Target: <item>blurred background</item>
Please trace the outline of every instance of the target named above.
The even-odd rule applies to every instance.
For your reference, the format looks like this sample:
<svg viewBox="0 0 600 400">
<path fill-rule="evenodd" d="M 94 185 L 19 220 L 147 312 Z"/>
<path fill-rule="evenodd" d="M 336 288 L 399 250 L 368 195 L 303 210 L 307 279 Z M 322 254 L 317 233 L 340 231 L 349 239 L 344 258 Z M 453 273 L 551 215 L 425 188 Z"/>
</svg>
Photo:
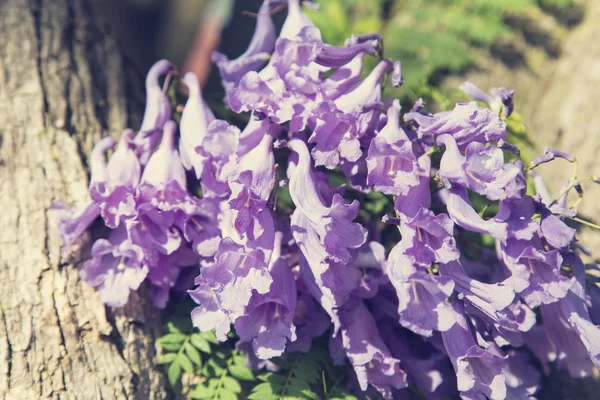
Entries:
<svg viewBox="0 0 600 400">
<path fill-rule="evenodd" d="M 455 80 L 446 86 L 448 78 L 474 78 L 485 88 L 488 80 L 494 86 L 514 87 L 516 82 L 520 85 L 530 78 L 534 78 L 562 55 L 562 43 L 568 33 L 583 21 L 586 11 L 586 1 L 580 0 L 315 0 L 321 10 L 307 12 L 321 30 L 325 41 L 334 44 L 341 44 L 353 33 L 380 32 L 385 38 L 385 56 L 403 61 L 406 84 L 402 89 L 389 95 L 413 99 L 431 94 L 430 89 L 440 89 L 442 93 L 449 94 L 446 89 L 455 86 Z M 156 59 L 167 58 L 184 70 L 193 70 L 205 84 L 205 92 L 210 95 L 220 91 L 218 74 L 211 70 L 210 55 L 216 48 L 233 59 L 243 53 L 253 33 L 255 19 L 250 13 L 256 12 L 261 4 L 261 0 L 105 0 L 99 3 L 108 17 L 125 53 L 143 74 Z M 272 16 L 279 26 L 285 18 L 285 9 Z"/>
</svg>

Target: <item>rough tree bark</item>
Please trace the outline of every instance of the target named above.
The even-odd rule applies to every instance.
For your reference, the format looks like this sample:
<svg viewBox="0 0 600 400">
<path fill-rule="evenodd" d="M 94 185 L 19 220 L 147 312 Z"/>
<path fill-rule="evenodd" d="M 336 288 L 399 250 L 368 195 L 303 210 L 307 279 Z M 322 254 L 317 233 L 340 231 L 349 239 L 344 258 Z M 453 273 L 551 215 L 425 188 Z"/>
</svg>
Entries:
<svg viewBox="0 0 600 400">
<path fill-rule="evenodd" d="M 131 74 L 104 23 L 95 11 L 91 0 L 0 0 L 0 379 L 0 397 L 14 399 L 59 398 L 63 399 L 166 398 L 164 377 L 156 367 L 154 339 L 161 316 L 137 295 L 131 296 L 129 305 L 122 310 L 108 310 L 99 302 L 94 290 L 79 280 L 77 265 L 61 262 L 59 255 L 62 246 L 50 208 L 52 200 L 61 200 L 74 205 L 84 205 L 87 195 L 86 157 L 99 137 L 110 134 L 116 137 L 121 130 L 134 122 L 131 118 L 139 108 L 140 87 L 130 83 L 142 79 L 126 79 Z M 89 253 L 89 242 L 80 251 Z"/>
<path fill-rule="evenodd" d="M 564 53 L 554 68 L 550 70 L 546 78 L 547 84 L 543 89 L 538 101 L 533 104 L 530 120 L 530 125 L 535 134 L 534 139 L 540 146 L 545 145 L 571 152 L 579 159 L 579 177 L 584 178 L 594 174 L 600 176 L 600 70 L 600 2 L 596 0 L 588 0 L 586 10 L 585 19 L 564 41 Z M 589 219 L 600 224 L 600 185 L 585 183 L 586 191 L 580 212 L 582 217 Z M 551 177 L 568 177 L 568 164 L 564 162 L 556 162 L 546 166 L 542 170 L 554 192 L 558 193 L 563 182 Z M 579 240 L 594 251 L 594 259 L 600 259 L 600 231 L 582 226 Z"/>
</svg>

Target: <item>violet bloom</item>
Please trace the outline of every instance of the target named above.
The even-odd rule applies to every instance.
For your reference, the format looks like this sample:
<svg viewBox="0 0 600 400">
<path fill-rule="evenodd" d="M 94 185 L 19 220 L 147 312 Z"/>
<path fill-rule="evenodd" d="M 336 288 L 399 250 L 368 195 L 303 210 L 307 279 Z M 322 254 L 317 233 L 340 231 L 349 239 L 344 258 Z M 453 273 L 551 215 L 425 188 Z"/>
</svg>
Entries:
<svg viewBox="0 0 600 400">
<path fill-rule="evenodd" d="M 193 323 L 203 329 L 208 329 L 200 325 L 208 318 L 212 320 L 209 329 L 218 328 L 217 335 L 219 340 L 224 341 L 229 330 L 229 324 L 234 322 L 244 314 L 254 291 L 260 294 L 267 294 L 273 281 L 266 264 L 264 253 L 260 250 L 250 250 L 228 238 L 224 238 L 221 242 L 213 264 L 202 268 L 196 283 L 199 287 L 189 292 L 191 297 L 201 306 L 196 308 L 192 315 Z M 222 321 L 225 317 L 228 322 Z"/>
<path fill-rule="evenodd" d="M 590 354 L 586 348 L 579 335 L 573 328 L 565 316 L 561 306 L 559 303 L 541 305 L 541 312 L 545 334 L 550 343 L 550 347 L 539 349 L 544 351 L 537 351 L 537 344 L 533 344 L 533 337 L 528 342 L 528 347 L 533 348 L 536 356 L 539 354 L 542 362 L 547 361 L 555 361 L 558 368 L 562 368 L 567 369 L 571 377 L 580 378 L 593 375 L 596 370 L 590 356 L 597 357 L 597 354 Z M 591 345 L 597 347 L 597 342 Z M 589 338 L 593 338 L 590 334 Z"/>
<path fill-rule="evenodd" d="M 193 73 L 189 72 L 184 75 L 183 82 L 188 88 L 189 92 L 189 96 L 183 111 L 180 124 L 180 135 L 179 149 L 182 163 L 186 170 L 194 170 L 197 179 L 201 178 L 206 158 L 195 149 L 202 147 L 204 139 L 208 134 L 208 126 L 214 119 L 214 117 L 204 102 L 197 77 Z"/>
<path fill-rule="evenodd" d="M 413 260 L 405 255 L 405 244 L 404 240 L 393 248 L 388 258 L 387 274 L 397 293 L 399 321 L 401 325 L 422 336 L 431 336 L 434 330 L 443 331 L 450 329 L 454 323 L 453 313 L 447 301 L 454 290 L 454 283 L 450 278 L 430 274 L 425 270 L 415 267 Z"/>
<path fill-rule="evenodd" d="M 494 321 L 499 323 L 499 318 L 498 313 L 507 307 L 512 303 L 515 296 L 514 289 L 510 284 L 504 283 L 486 284 L 471 278 L 467 275 L 463 267 L 457 260 L 447 264 L 440 264 L 439 268 L 440 272 L 440 276 L 446 277 L 455 282 L 454 290 L 462 294 L 465 300 L 478 310 Z"/>
<path fill-rule="evenodd" d="M 320 94 L 326 100 L 334 100 L 353 88 L 360 82 L 363 70 L 364 53 L 358 53 L 352 60 L 336 70 L 330 77 L 321 82 L 319 89 Z"/>
<path fill-rule="evenodd" d="M 137 146 L 141 164 L 145 165 L 151 156 L 154 149 L 160 140 L 160 133 L 165 123 L 171 118 L 171 107 L 167 97 L 159 83 L 159 78 L 174 70 L 174 66 L 168 60 L 158 60 L 150 69 L 146 78 L 146 104 L 142 124 L 140 130 L 135 139 Z"/>
<path fill-rule="evenodd" d="M 290 100 L 291 94 L 287 92 L 284 83 L 281 79 L 275 78 L 268 81 L 264 79 L 256 72 L 250 70 L 241 80 L 238 86 L 231 91 L 228 100 L 228 105 L 234 112 L 239 113 L 251 111 L 255 112 L 270 118 L 274 122 L 280 124 L 290 121 L 295 114 L 293 98 Z"/>
<path fill-rule="evenodd" d="M 70 249 L 78 241 L 81 236 L 101 213 L 101 207 L 95 201 L 90 201 L 84 206 L 74 209 L 70 208 L 60 201 L 56 201 L 52 203 L 52 209 L 58 221 L 58 231 L 64 243 L 62 258 L 67 257 Z M 106 180 L 107 172 L 107 168 L 105 158 L 105 153 L 114 146 L 114 140 L 110 137 L 105 137 L 99 141 L 94 147 L 91 153 L 89 162 L 91 173 L 89 188 L 93 189 L 97 184 Z"/>
<path fill-rule="evenodd" d="M 451 219 L 445 214 L 436 215 L 431 211 L 424 208 L 421 208 L 414 217 L 405 219 L 401 226 L 403 246 L 405 250 L 405 255 L 412 259 L 416 265 L 428 268 L 434 262 L 443 263 L 447 263 L 458 259 L 460 255 L 453 236 L 453 231 L 454 225 Z"/>
<path fill-rule="evenodd" d="M 149 265 L 148 280 L 152 283 L 151 294 L 151 298 L 155 306 L 159 308 L 165 308 L 169 298 L 170 290 L 175 287 L 182 269 L 186 267 L 197 266 L 199 261 L 198 255 L 190 248 L 182 245 L 180 248 L 170 255 L 159 255 L 157 263 Z"/>
<path fill-rule="evenodd" d="M 293 320 L 294 324 L 296 328 L 297 340 L 287 345 L 286 349 L 289 353 L 297 351 L 306 353 L 311 349 L 312 340 L 324 334 L 331 326 L 331 320 L 323 309 L 315 300 L 311 295 L 303 293 L 299 293 L 297 299 Z"/>
<path fill-rule="evenodd" d="M 553 303 L 566 296 L 571 285 L 571 281 L 567 277 L 562 275 L 560 271 L 562 263 L 562 258 L 558 251 L 554 250 L 547 252 L 532 246 L 520 247 L 521 251 L 517 259 L 505 258 L 508 267 L 516 271 L 516 275 L 524 276 L 528 276 L 528 284 L 526 288 L 521 291 L 521 295 L 530 307 L 535 307 L 540 305 Z"/>
<path fill-rule="evenodd" d="M 300 213 L 294 213 L 291 223 L 293 236 L 304 257 L 300 260 L 300 275 L 309 293 L 314 296 L 329 315 L 334 326 L 334 333 L 339 329 L 339 319 L 336 311 L 359 286 L 361 279 L 361 272 L 350 263 L 346 264 L 327 260 L 327 254 L 319 241 L 319 237 L 311 222 Z"/>
<path fill-rule="evenodd" d="M 591 361 L 598 367 L 600 366 L 600 326 L 594 324 L 591 320 L 587 305 L 587 300 L 585 291 L 586 279 L 586 274 L 585 267 L 578 255 L 571 252 L 566 260 L 572 264 L 574 273 L 572 285 L 567 295 L 559 301 L 560 307 L 564 317 L 570 324 L 574 331 L 578 334 L 581 341 L 587 350 Z"/>
<path fill-rule="evenodd" d="M 298 154 L 299 159 L 293 173 L 290 177 L 290 195 L 296 207 L 292 218 L 299 218 L 300 215 L 308 221 L 318 236 L 316 243 L 320 243 L 321 250 L 313 249 L 308 250 L 321 253 L 325 253 L 327 259 L 345 264 L 349 262 L 351 257 L 349 249 L 355 249 L 361 246 L 366 240 L 366 230 L 352 220 L 357 216 L 359 204 L 356 200 L 349 205 L 340 195 L 334 195 L 331 204 L 327 206 L 318 190 L 311 164 L 311 159 L 305 143 L 298 139 L 292 139 L 288 144 L 292 151 Z"/>
<path fill-rule="evenodd" d="M 472 142 L 487 143 L 505 139 L 507 134 L 505 122 L 495 113 L 488 109 L 479 107 L 475 101 L 464 104 L 458 103 L 452 111 L 441 112 L 431 116 L 427 116 L 414 112 L 407 113 L 404 120 L 416 122 L 419 126 L 418 134 L 422 137 L 436 137 L 445 134 L 451 135 L 456 141 L 458 146 L 461 151 L 465 150 L 468 144 Z"/>
<path fill-rule="evenodd" d="M 407 194 L 411 187 L 417 186 L 420 182 L 420 177 L 428 175 L 428 171 L 423 170 L 419 164 L 412 143 L 401 128 L 399 119 L 400 107 L 399 101 L 395 100 L 393 104 L 387 111 L 387 123 L 384 128 L 380 130 L 371 142 L 368 152 L 367 162 L 368 170 L 367 183 L 374 186 L 376 191 L 397 196 Z"/>
<path fill-rule="evenodd" d="M 272 145 L 273 136 L 266 134 L 258 145 L 240 158 L 234 178 L 230 180 L 229 185 L 231 189 L 229 204 L 235 215 L 234 227 L 242 237 L 247 236 L 250 240 L 254 240 L 263 234 L 265 227 L 260 225 L 260 214 L 266 209 L 268 200 L 274 187 L 276 175 Z"/>
<path fill-rule="evenodd" d="M 359 248 L 358 254 L 354 262 L 354 267 L 360 270 L 362 274 L 359 285 L 354 292 L 355 296 L 367 299 L 375 297 L 377 294 L 380 286 L 390 282 L 385 272 L 386 268 L 386 261 L 385 248 L 378 242 L 372 241 L 365 244 Z"/>
<path fill-rule="evenodd" d="M 458 300 L 453 300 L 452 305 L 456 320 L 452 328 L 442 333 L 443 344 L 457 374 L 457 386 L 463 399 L 477 399 L 485 397 L 494 400 L 504 400 L 507 394 L 506 381 L 503 371 L 507 364 L 506 358 L 492 354 L 477 345 L 472 334 L 470 325 L 464 312 L 462 304 Z"/>
<path fill-rule="evenodd" d="M 393 399 L 393 389 L 400 389 L 407 386 L 406 373 L 399 368 L 400 361 L 392 356 L 389 350 L 382 340 L 373 317 L 361 300 L 352 299 L 340 310 L 341 336 L 344 350 L 356 373 L 361 388 L 364 392 L 369 384 L 375 387 L 385 399 Z"/>
<path fill-rule="evenodd" d="M 140 180 L 141 170 L 141 166 L 134 147 L 133 142 L 134 130 L 128 129 L 122 133 L 117 147 L 114 153 L 110 158 L 106 167 L 104 179 L 98 180 L 90 185 L 90 194 L 96 203 L 100 205 L 102 218 L 107 226 L 113 229 L 120 225 L 123 220 L 134 217 L 136 213 L 136 206 L 135 193 Z"/>
<path fill-rule="evenodd" d="M 141 248 L 128 241 L 125 229 L 122 226 L 111 232 L 107 239 L 100 239 L 95 242 L 91 249 L 92 258 L 84 263 L 80 272 L 81 279 L 97 289 L 101 302 L 109 306 L 116 307 L 124 306 L 127 302 L 130 292 L 137 289 L 146 277 L 149 269 L 144 264 L 144 254 Z"/>
<path fill-rule="evenodd" d="M 479 101 L 486 103 L 491 109 L 497 113 L 504 112 L 504 115 L 508 117 L 512 114 L 514 107 L 513 98 L 514 94 L 514 90 L 510 90 L 503 87 L 497 88 L 492 88 L 489 95 L 485 93 L 471 82 L 469 81 L 464 81 L 459 87 L 462 92 Z"/>
<path fill-rule="evenodd" d="M 450 387 L 454 378 L 454 372 L 445 355 L 421 337 L 392 325 L 388 319 L 378 321 L 378 327 L 385 342 L 394 357 L 402 361 L 402 367 L 408 375 L 409 384 L 413 384 L 421 390 L 428 399 L 440 400 L 444 398 L 444 394 L 455 392 L 456 388 Z"/>
<path fill-rule="evenodd" d="M 388 60 L 382 60 L 363 81 L 351 91 L 339 97 L 333 102 L 322 102 L 315 111 L 316 124 L 313 132 L 308 141 L 316 144 L 311 152 L 317 166 L 322 165 L 329 169 L 335 168 L 342 158 L 352 162 L 358 160 L 362 154 L 360 147 L 360 137 L 373 130 L 381 115 L 381 82 L 385 75 L 393 70 L 393 64 Z"/>
<path fill-rule="evenodd" d="M 237 58 L 233 60 L 229 60 L 226 55 L 215 51 L 212 55 L 212 61 L 216 64 L 219 69 L 221 77 L 221 81 L 226 93 L 236 86 L 244 75 L 250 71 L 255 71 L 265 64 L 273 50 L 276 38 L 275 27 L 270 17 L 271 0 L 264 0 L 260 8 L 257 17 L 256 27 L 252 38 L 245 52 Z"/>
<path fill-rule="evenodd" d="M 155 261 L 159 253 L 167 255 L 178 249 L 182 241 L 180 232 L 173 226 L 175 221 L 175 211 L 188 208 L 195 209 L 195 202 L 187 193 L 185 172 L 175 146 L 176 124 L 172 121 L 168 121 L 165 125 L 162 142 L 145 167 L 138 190 L 138 197 L 137 218 L 126 220 L 126 224 L 130 240 L 137 245 L 142 246 L 147 253 L 147 257 Z"/>
<path fill-rule="evenodd" d="M 431 160 L 428 155 L 424 154 L 417 159 L 419 173 L 418 177 L 419 181 L 415 186 L 411 186 L 406 193 L 397 195 L 394 204 L 397 212 L 408 217 L 413 217 L 422 209 L 429 209 L 431 205 L 430 176 L 431 166 Z"/>
<path fill-rule="evenodd" d="M 61 254 L 63 258 L 67 257 L 72 246 L 77 243 L 81 236 L 95 220 L 100 215 L 101 209 L 97 204 L 92 202 L 84 206 L 74 210 L 70 208 L 60 201 L 56 201 L 52 203 L 52 209 L 58 221 L 58 232 L 64 244 L 63 250 Z"/>
<path fill-rule="evenodd" d="M 237 161 L 236 153 L 239 141 L 240 132 L 238 128 L 222 120 L 213 120 L 208 127 L 208 133 L 203 142 L 203 147 L 196 147 L 196 151 L 203 155 L 207 161 L 203 169 L 201 180 L 203 195 L 205 197 L 224 197 L 229 195 L 229 189 L 228 180 L 235 170 Z"/>
<path fill-rule="evenodd" d="M 269 291 L 265 294 L 254 294 L 250 300 L 245 313 L 235 321 L 236 332 L 242 341 L 252 341 L 252 347 L 256 356 L 264 360 L 282 355 L 288 341 L 292 342 L 296 341 L 296 327 L 293 322 L 297 296 L 296 284 L 290 268 L 286 261 L 280 255 L 282 233 L 278 232 L 275 236 L 275 243 L 269 271 L 273 280 Z"/>
<path fill-rule="evenodd" d="M 465 156 L 461 155 L 456 141 L 451 135 L 440 135 L 437 141 L 445 146 L 446 150 L 440 163 L 439 177 L 446 186 L 458 185 L 469 189 L 486 197 L 490 200 L 498 200 L 508 198 L 521 198 L 521 191 L 525 186 L 525 181 L 521 182 L 523 187 L 515 187 L 510 185 L 522 171 L 519 167 L 514 164 L 504 163 L 504 156 L 502 150 L 493 146 L 486 146 L 477 142 L 473 142 L 466 146 Z M 516 189 L 516 192 L 508 192 L 507 188 Z"/>
<path fill-rule="evenodd" d="M 204 198 L 197 201 L 197 206 L 193 212 L 185 211 L 178 212 L 175 218 L 175 224 L 183 234 L 186 241 L 191 244 L 195 252 L 202 257 L 212 257 L 217 251 L 221 238 L 221 231 L 218 225 L 217 217 L 219 213 L 219 202 L 209 198 Z"/>
</svg>

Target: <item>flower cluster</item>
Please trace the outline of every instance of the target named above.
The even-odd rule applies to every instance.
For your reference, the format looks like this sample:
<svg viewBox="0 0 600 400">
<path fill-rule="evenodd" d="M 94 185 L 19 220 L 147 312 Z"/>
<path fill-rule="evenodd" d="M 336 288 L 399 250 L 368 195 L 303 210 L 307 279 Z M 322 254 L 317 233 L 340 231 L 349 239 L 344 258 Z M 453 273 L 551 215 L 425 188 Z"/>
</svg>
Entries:
<svg viewBox="0 0 600 400">
<path fill-rule="evenodd" d="M 233 325 L 242 345 L 263 360 L 297 351 L 307 352 L 313 339 L 329 331 L 331 359 L 350 363 L 362 391 L 371 385 L 386 398 L 400 397 L 407 386 L 414 385 L 429 399 L 457 391 L 465 399 L 522 399 L 534 394 L 551 361 L 578 377 L 590 375 L 600 363 L 600 293 L 595 285 L 587 288 L 585 266 L 576 252 L 575 231 L 563 221 L 576 215 L 566 203 L 570 189 L 580 190 L 581 184 L 573 176 L 559 198 L 554 201 L 533 169 L 558 157 L 574 162 L 573 156 L 551 149 L 526 168 L 508 139 L 505 119 L 513 111 L 512 91 L 501 88 L 486 94 L 468 82 L 461 89 L 479 101 L 457 104 L 452 111 L 428 114 L 421 100 L 402 116 L 399 100 L 382 98 L 382 85 L 402 86 L 401 63 L 382 58 L 382 43 L 379 35 L 355 35 L 340 47 L 324 44 L 318 29 L 303 13 L 298 0 L 287 0 L 288 15 L 278 37 L 269 14 L 277 1 L 265 0 L 258 14 L 256 32 L 246 53 L 233 61 L 218 53 L 213 58 L 220 71 L 229 109 L 250 115 L 243 130 L 215 118 L 203 100 L 194 74 L 183 76 L 190 95 L 181 115 L 179 134 L 158 78 L 173 69 L 167 61 L 159 61 L 147 74 L 147 109 L 140 132 L 125 131 L 107 163 L 104 156 L 114 144 L 111 138 L 102 139 L 91 154 L 90 204 L 73 211 L 59 203 L 60 231 L 68 249 L 99 215 L 110 232 L 92 245 L 92 258 L 83 264 L 81 278 L 98 288 L 103 303 L 119 307 L 146 278 L 152 285 L 154 303 L 164 307 L 171 289 L 187 275 L 186 266 L 199 273 L 189 294 L 197 304 L 191 319 L 201 331 L 215 330 L 217 338 L 224 341 Z M 360 199 L 374 191 L 387 198 L 394 213 L 378 221 L 359 219 Z M 381 233 L 389 224 L 397 226 L 402 240 L 393 244 Z M 277 209 L 277 194 L 288 191 L 294 209 Z M 344 174 L 350 188 L 332 186 L 330 174 Z M 362 67 L 366 56 L 379 61 L 367 75 Z M 534 181 L 537 194 L 528 195 L 528 176 Z M 474 245 L 476 238 L 485 238 L 496 246 Z M 487 204 L 484 210 L 473 203 L 474 197 Z"/>
</svg>

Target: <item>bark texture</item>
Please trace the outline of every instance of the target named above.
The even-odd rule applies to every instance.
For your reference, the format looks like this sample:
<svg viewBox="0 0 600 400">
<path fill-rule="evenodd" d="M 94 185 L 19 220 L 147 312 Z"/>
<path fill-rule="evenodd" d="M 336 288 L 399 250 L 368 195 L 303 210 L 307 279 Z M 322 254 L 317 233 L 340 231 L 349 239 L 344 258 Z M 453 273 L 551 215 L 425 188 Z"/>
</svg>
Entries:
<svg viewBox="0 0 600 400">
<path fill-rule="evenodd" d="M 600 40 L 600 1 L 588 0 L 584 21 L 570 33 L 563 45 L 563 55 L 546 77 L 546 84 L 537 102 L 533 103 L 531 108 L 530 127 L 535 134 L 533 138 L 541 147 L 545 145 L 569 152 L 576 156 L 579 162 L 579 178 L 583 179 L 594 174 L 600 177 Z M 579 210 L 582 217 L 600 224 L 600 185 L 589 183 L 585 183 L 586 191 L 583 202 Z M 570 164 L 559 161 L 543 167 L 542 171 L 554 193 L 558 193 L 563 182 L 569 176 Z M 594 252 L 594 258 L 600 258 L 600 231 L 582 226 L 578 239 Z M 576 201 L 574 194 L 570 202 Z"/>
<path fill-rule="evenodd" d="M 136 126 L 137 120 L 130 120 L 140 105 L 135 96 L 142 93 L 139 86 L 133 87 L 131 82 L 142 81 L 140 77 L 128 79 L 130 72 L 117 47 L 90 0 L 0 0 L 0 380 L 0 397 L 11 399 L 59 398 L 63 399 L 166 398 L 164 377 L 156 367 L 154 340 L 161 317 L 140 295 L 133 295 L 127 308 L 108 311 L 99 301 L 93 289 L 79 280 L 77 266 L 60 260 L 61 243 L 50 207 L 53 200 L 62 200 L 74 206 L 84 205 L 88 197 L 86 159 L 94 143 L 107 134 L 115 136 L 128 125 Z M 78 251 L 89 253 L 90 241 Z"/>
</svg>

